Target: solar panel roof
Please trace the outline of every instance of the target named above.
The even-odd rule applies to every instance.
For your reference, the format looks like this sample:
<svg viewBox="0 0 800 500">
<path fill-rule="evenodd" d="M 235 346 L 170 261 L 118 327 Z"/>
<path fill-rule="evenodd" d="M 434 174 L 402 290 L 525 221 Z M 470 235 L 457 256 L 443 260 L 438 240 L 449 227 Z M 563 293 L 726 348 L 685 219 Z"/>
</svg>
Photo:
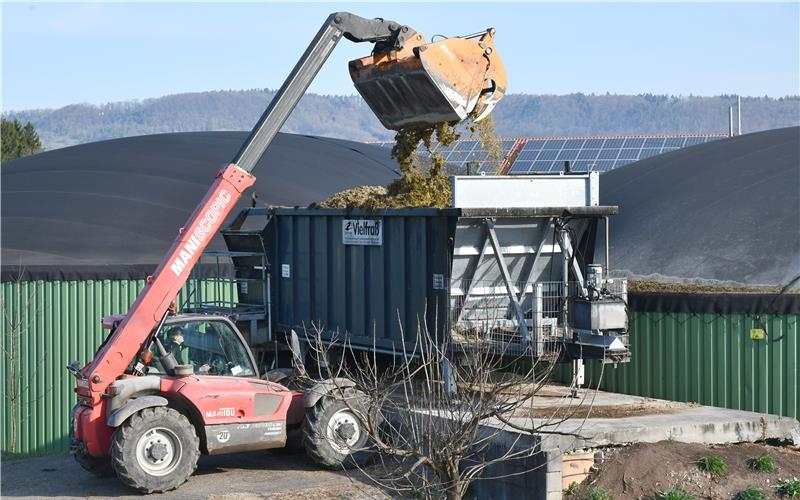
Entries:
<svg viewBox="0 0 800 500">
<path fill-rule="evenodd" d="M 701 134 L 699 135 L 666 135 L 611 137 L 555 138 L 546 139 L 538 138 L 527 139 L 521 147 L 519 154 L 515 156 L 507 172 L 511 174 L 522 174 L 556 172 L 564 171 L 564 162 L 570 161 L 572 171 L 607 171 L 633 162 L 677 149 L 724 138 L 723 134 Z"/>
<path fill-rule="evenodd" d="M 712 133 L 706 134 L 676 135 L 672 134 L 601 137 L 537 137 L 500 140 L 500 161 L 492 161 L 477 140 L 459 140 L 446 147 L 436 146 L 434 150 L 442 153 L 451 167 L 451 173 L 463 175 L 468 173 L 489 175 L 503 173 L 522 175 L 563 171 L 566 160 L 570 162 L 572 171 L 607 171 L 640 160 L 678 149 L 725 138 L 725 134 Z M 391 148 L 395 142 L 380 142 L 378 146 Z M 421 148 L 420 154 L 427 155 Z"/>
</svg>

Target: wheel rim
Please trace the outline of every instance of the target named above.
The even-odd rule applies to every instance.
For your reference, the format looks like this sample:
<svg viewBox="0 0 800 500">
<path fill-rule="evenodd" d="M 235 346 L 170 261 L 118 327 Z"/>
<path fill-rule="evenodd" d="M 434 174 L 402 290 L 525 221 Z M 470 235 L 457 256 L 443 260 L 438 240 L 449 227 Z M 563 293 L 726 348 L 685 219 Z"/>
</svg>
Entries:
<svg viewBox="0 0 800 500">
<path fill-rule="evenodd" d="M 182 454 L 182 449 L 180 441 L 176 434 L 171 430 L 161 427 L 157 427 L 149 430 L 143 434 L 137 442 L 136 457 L 139 466 L 148 474 L 154 476 L 161 476 L 168 475 L 177 467 Z"/>
<path fill-rule="evenodd" d="M 328 423 L 326 433 L 327 439 L 333 448 L 338 452 L 345 455 L 350 454 L 362 437 L 361 427 L 358 420 L 353 413 L 347 410 L 340 410 L 333 415 Z"/>
</svg>

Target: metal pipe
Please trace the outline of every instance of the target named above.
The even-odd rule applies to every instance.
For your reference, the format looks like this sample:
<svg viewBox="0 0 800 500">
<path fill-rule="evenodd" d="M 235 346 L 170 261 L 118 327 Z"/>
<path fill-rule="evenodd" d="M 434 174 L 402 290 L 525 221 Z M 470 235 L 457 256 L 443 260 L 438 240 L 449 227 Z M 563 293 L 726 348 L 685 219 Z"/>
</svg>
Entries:
<svg viewBox="0 0 800 500">
<path fill-rule="evenodd" d="M 562 298 L 563 301 L 562 306 L 562 328 L 565 333 L 564 335 L 565 339 L 568 328 L 568 308 L 569 286 L 569 265 L 570 257 L 567 249 L 562 246 L 561 250 L 563 255 Z M 559 229 L 562 237 L 561 240 L 563 241 L 565 230 Z"/>
<path fill-rule="evenodd" d="M 266 301 L 267 323 L 267 330 L 268 340 L 270 341 L 273 339 L 272 322 L 273 321 L 271 309 L 271 272 L 267 272 L 266 277 Z"/>
<path fill-rule="evenodd" d="M 266 282 L 266 288 L 265 293 L 262 293 L 263 304 L 267 317 L 266 322 L 268 342 L 273 340 L 273 339 L 271 303 L 271 270 L 268 265 L 267 258 L 267 254 L 263 237 L 259 234 L 259 241 L 261 249 L 261 271 L 262 283 Z M 268 217 L 267 224 L 270 222 Z"/>
<path fill-rule="evenodd" d="M 478 38 L 484 35 L 488 32 L 494 33 L 494 28 L 490 28 L 487 30 L 473 33 L 466 35 L 459 36 L 458 38 L 467 39 Z"/>
<path fill-rule="evenodd" d="M 604 243 L 605 248 L 604 257 L 604 276 L 607 280 L 609 278 L 609 274 L 610 258 L 609 254 L 610 240 L 610 236 L 609 217 L 604 215 L 605 240 Z"/>
</svg>

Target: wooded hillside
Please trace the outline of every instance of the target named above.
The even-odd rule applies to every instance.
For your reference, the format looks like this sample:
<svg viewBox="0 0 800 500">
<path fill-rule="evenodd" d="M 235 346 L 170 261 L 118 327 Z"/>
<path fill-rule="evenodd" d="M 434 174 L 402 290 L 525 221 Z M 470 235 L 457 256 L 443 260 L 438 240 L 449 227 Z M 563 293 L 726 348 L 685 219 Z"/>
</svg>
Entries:
<svg viewBox="0 0 800 500">
<path fill-rule="evenodd" d="M 613 134 L 726 132 L 728 125 L 728 107 L 737 99 L 733 96 L 697 97 L 679 97 L 656 95 L 538 95 L 510 94 L 496 108 L 495 121 L 500 136 L 571 135 L 608 135 Z M 273 90 L 220 91 L 179 94 L 141 101 L 121 102 L 100 105 L 76 104 L 57 109 L 33 110 L 5 113 L 7 118 L 33 122 L 46 149 L 119 137 L 168 132 L 226 130 L 247 130 L 253 125 L 273 95 Z M 392 139 L 393 134 L 382 127 L 359 96 L 326 96 L 310 94 L 305 96 L 285 126 L 283 131 L 364 141 Z M 774 98 L 743 98 L 743 133 L 800 124 L 800 97 Z"/>
</svg>

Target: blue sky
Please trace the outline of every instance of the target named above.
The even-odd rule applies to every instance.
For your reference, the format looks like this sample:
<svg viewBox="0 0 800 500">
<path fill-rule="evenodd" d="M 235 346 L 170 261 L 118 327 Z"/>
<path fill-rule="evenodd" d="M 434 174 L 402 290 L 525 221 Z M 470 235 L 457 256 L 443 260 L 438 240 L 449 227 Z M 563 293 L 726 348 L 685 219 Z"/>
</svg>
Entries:
<svg viewBox="0 0 800 500">
<path fill-rule="evenodd" d="M 58 107 L 79 102 L 97 103 L 144 98 L 191 91 L 278 87 L 330 11 L 347 10 L 368 17 L 385 17 L 410 25 L 427 36 L 467 34 L 491 26 L 497 27 L 497 46 L 507 67 L 510 92 L 543 94 L 588 93 L 652 93 L 708 95 L 726 94 L 783 96 L 800 94 L 800 3 L 673 3 L 663 4 L 649 3 L 455 3 L 203 3 L 199 4 L 137 3 L 2 3 L 2 110 Z M 355 94 L 346 69 L 346 61 L 366 54 L 371 46 L 342 41 L 310 90 L 322 94 Z"/>
</svg>

